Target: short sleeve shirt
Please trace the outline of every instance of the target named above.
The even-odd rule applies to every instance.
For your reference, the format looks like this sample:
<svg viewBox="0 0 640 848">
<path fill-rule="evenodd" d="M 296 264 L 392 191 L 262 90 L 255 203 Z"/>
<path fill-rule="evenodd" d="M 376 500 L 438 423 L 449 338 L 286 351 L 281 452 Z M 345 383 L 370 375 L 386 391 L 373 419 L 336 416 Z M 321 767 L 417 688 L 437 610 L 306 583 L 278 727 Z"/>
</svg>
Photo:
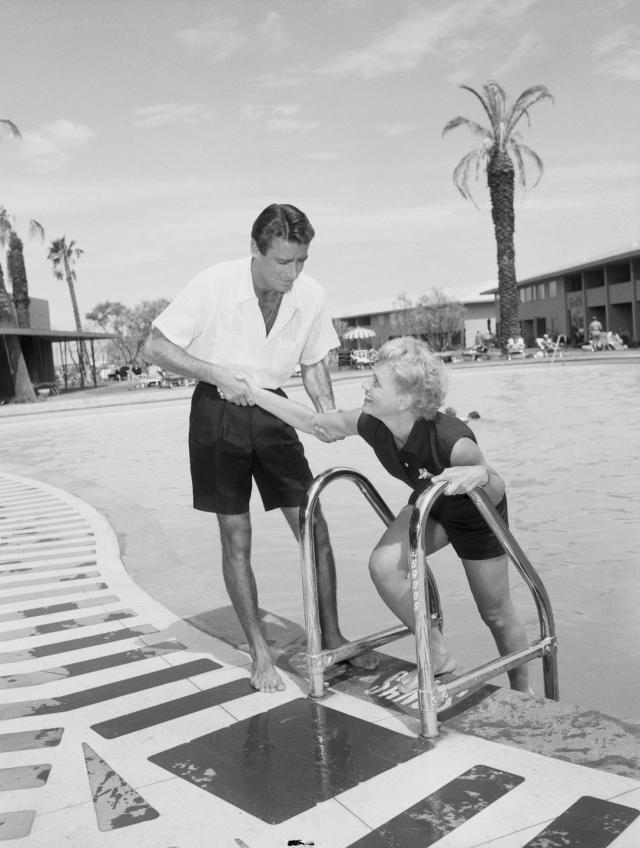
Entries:
<svg viewBox="0 0 640 848">
<path fill-rule="evenodd" d="M 268 336 L 251 279 L 251 257 L 218 264 L 198 273 L 152 324 L 170 341 L 201 360 L 237 369 L 238 373 L 249 373 L 261 387 L 273 389 L 280 388 L 299 364 L 312 365 L 320 361 L 333 349 L 339 346 L 339 340 L 324 305 L 324 290 L 313 278 L 302 272 L 282 299 L 276 320 Z"/>
<path fill-rule="evenodd" d="M 358 419 L 358 432 L 373 448 L 380 462 L 390 474 L 406 483 L 418 494 L 425 490 L 430 484 L 430 478 L 441 473 L 444 469 L 451 466 L 451 453 L 456 442 L 461 438 L 466 437 L 476 442 L 475 434 L 464 422 L 453 416 L 437 412 L 432 420 L 418 419 L 415 423 L 407 441 L 402 448 L 398 448 L 391 432 L 379 419 L 363 412 Z M 465 494 L 451 498 L 454 500 L 459 497 L 466 498 Z"/>
</svg>

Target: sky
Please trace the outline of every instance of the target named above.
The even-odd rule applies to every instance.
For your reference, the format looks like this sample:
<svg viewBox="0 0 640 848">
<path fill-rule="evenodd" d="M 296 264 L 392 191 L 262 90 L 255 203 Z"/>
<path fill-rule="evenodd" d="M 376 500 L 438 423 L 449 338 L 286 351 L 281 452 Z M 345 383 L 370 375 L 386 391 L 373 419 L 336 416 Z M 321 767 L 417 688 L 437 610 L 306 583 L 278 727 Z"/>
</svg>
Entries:
<svg viewBox="0 0 640 848">
<path fill-rule="evenodd" d="M 0 139 L 0 199 L 23 236 L 31 296 L 49 299 L 53 328 L 72 329 L 73 317 L 66 284 L 55 279 L 46 257 L 49 242 L 64 235 L 84 251 L 77 263 L 77 294 L 82 315 L 107 299 L 133 306 L 143 300 L 173 297 L 195 274 L 214 263 L 248 255 L 251 225 L 261 210 L 272 202 L 291 202 L 307 213 L 316 231 L 306 270 L 324 286 L 332 315 L 359 302 L 425 293 L 436 287 L 463 300 L 495 284 L 495 247 L 486 187 L 481 179 L 474 194 L 479 208 L 462 198 L 451 181 L 454 167 L 476 142 L 462 127 L 442 137 L 443 126 L 457 114 L 483 123 L 480 101 L 460 86 L 498 80 L 512 100 L 531 85 L 545 84 L 555 99 L 537 104 L 520 127 L 524 140 L 545 162 L 542 180 L 516 196 L 516 267 L 520 279 L 628 248 L 640 239 L 640 5 L 634 0 L 177 0 L 0 0 L 0 115 L 17 123 L 23 140 Z M 32 218 L 45 227 L 45 243 L 27 239 Z"/>
</svg>

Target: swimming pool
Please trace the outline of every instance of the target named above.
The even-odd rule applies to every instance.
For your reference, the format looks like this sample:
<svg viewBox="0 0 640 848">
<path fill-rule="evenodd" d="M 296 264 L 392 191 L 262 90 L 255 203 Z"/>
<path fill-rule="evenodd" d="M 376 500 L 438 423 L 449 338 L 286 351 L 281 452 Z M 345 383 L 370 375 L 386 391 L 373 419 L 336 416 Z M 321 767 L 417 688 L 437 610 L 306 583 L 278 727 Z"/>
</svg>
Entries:
<svg viewBox="0 0 640 848">
<path fill-rule="evenodd" d="M 640 482 L 637 429 L 640 407 L 640 373 L 637 362 L 590 362 L 581 363 L 512 363 L 507 366 L 451 367 L 448 401 L 462 415 L 475 408 L 482 417 L 470 423 L 487 458 L 508 481 L 512 531 L 547 585 L 558 629 L 561 700 L 640 719 L 640 694 L 636 671 L 640 657 L 640 521 Z M 188 403 L 183 400 L 81 411 L 49 413 L 1 420 L 0 458 L 6 470 L 37 477 L 76 493 L 105 512 L 120 535 L 127 565 L 146 590 L 183 617 L 228 604 L 220 572 L 216 520 L 192 510 L 186 446 Z M 327 491 L 323 500 L 338 561 L 340 610 L 346 634 L 353 638 L 383 628 L 394 621 L 371 587 L 367 572 L 368 554 L 383 527 L 355 486 L 342 481 Z M 279 514 L 264 513 L 258 500 L 254 500 L 254 561 L 262 608 L 301 624 L 303 620 L 297 546 Z M 462 669 L 494 656 L 494 646 L 472 603 L 460 563 L 449 551 L 442 551 L 431 561 L 442 595 L 447 640 Z M 367 475 L 394 511 L 406 502 L 409 489 L 383 472 L 369 447 L 357 437 L 329 446 L 304 436 L 313 472 L 340 465 L 355 467 Z M 537 616 L 528 592 L 514 573 L 514 595 L 532 637 L 537 632 Z M 336 400 L 342 408 L 359 404 L 362 397 L 359 377 L 335 382 Z M 136 523 L 157 533 L 157 549 L 136 552 Z M 411 658 L 414 643 L 408 638 L 385 649 Z M 542 694 L 540 662 L 532 663 L 535 692 Z M 289 394 L 303 399 L 302 389 L 294 388 Z"/>
</svg>

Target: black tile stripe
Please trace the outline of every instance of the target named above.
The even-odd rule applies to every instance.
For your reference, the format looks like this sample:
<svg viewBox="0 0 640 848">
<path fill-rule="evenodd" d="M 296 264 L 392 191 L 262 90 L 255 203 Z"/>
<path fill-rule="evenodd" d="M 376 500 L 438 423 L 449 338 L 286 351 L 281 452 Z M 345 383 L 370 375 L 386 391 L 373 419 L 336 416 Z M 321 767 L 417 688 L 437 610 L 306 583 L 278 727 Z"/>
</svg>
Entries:
<svg viewBox="0 0 640 848">
<path fill-rule="evenodd" d="M 86 554 L 79 554 L 76 556 L 70 556 L 66 558 L 72 560 L 81 559 L 81 562 L 64 562 L 48 564 L 49 565 L 21 566 L 0 571 L 0 588 L 2 588 L 3 577 L 17 574 L 30 573 L 36 573 L 55 570 L 62 570 L 80 568 L 84 568 L 97 565 L 96 559 L 86 559 Z"/>
<path fill-rule="evenodd" d="M 92 725 L 91 729 L 103 737 L 109 739 L 116 738 L 187 715 L 257 692 L 250 684 L 248 678 L 243 678 L 151 707 L 120 716 Z"/>
<path fill-rule="evenodd" d="M 4 582 L 0 583 L 0 590 L 25 587 L 38 586 L 41 584 L 46 584 L 65 583 L 81 579 L 100 576 L 99 570 L 95 570 L 87 571 L 71 575 L 56 575 L 48 576 L 44 575 L 36 579 L 18 580 L 10 582 Z"/>
<path fill-rule="evenodd" d="M 24 838 L 30 833 L 35 815 L 35 810 L 25 810 L 2 813 L 0 817 L 0 840 L 12 840 Z"/>
<path fill-rule="evenodd" d="M 640 810 L 590 796 L 583 796 L 571 806 L 522 848 L 607 848 L 640 814 Z"/>
<path fill-rule="evenodd" d="M 0 768 L 0 791 L 40 788 L 46 784 L 51 770 L 51 764 L 38 764 L 32 765 L 4 768 Z"/>
<path fill-rule="evenodd" d="M 31 547 L 36 549 L 43 545 L 52 544 L 56 545 L 65 544 L 73 544 L 79 539 L 83 541 L 95 540 L 95 534 L 89 527 L 81 527 L 65 530 L 58 527 L 50 527 L 46 533 L 44 528 L 35 533 L 18 533 L 14 531 L 9 532 L 5 541 L 0 542 L 0 551 L 5 553 L 13 548 L 20 549 Z"/>
<path fill-rule="evenodd" d="M 44 670 L 4 676 L 0 677 L 0 689 L 22 688 L 85 674 L 109 668 L 115 667 L 182 650 L 186 650 L 186 646 L 176 640 L 158 643 L 142 648 L 136 648 L 128 651 L 100 656 L 94 658 Z"/>
<path fill-rule="evenodd" d="M 0 566 L 21 564 L 30 565 L 53 562 L 57 559 L 63 560 L 76 556 L 95 556 L 96 552 L 96 545 L 93 541 L 76 545 L 68 544 L 62 547 L 53 547 L 38 551 L 18 553 L 14 552 L 8 552 L 4 555 L 0 555 Z"/>
<path fill-rule="evenodd" d="M 48 598 L 54 596 L 71 594 L 92 591 L 107 589 L 108 584 L 101 582 L 99 583 L 90 583 L 75 587 L 70 586 L 66 588 L 56 589 L 32 593 L 8 596 L 0 598 L 0 604 L 5 604 L 30 601 L 41 598 Z"/>
<path fill-rule="evenodd" d="M 0 753 L 13 752 L 23 750 L 28 750 L 40 748 L 57 746 L 60 742 L 64 732 L 64 728 L 48 728 L 46 729 L 0 734 Z"/>
<path fill-rule="evenodd" d="M 50 698 L 4 704 L 0 704 L 0 719 L 12 719 L 35 715 L 45 715 L 72 710 L 120 697 L 205 673 L 220 667 L 217 663 L 208 659 L 200 659 L 177 666 L 171 666 L 164 669 L 135 677 L 129 678 L 54 698 Z"/>
<path fill-rule="evenodd" d="M 131 609 L 110 612 L 103 612 L 77 619 L 70 619 L 42 624 L 10 631 L 0 631 L 0 640 L 4 642 L 29 637 L 34 637 L 56 632 L 78 628 L 135 617 L 136 613 Z"/>
<path fill-rule="evenodd" d="M 478 764 L 362 838 L 351 844 L 348 848 L 405 848 L 414 847 L 427 848 L 497 801 L 523 781 L 523 777 Z"/>
<path fill-rule="evenodd" d="M 43 607 L 33 608 L 25 610 L 17 610 L 12 612 L 0 614 L 0 622 L 16 621 L 28 618 L 44 616 L 60 612 L 65 612 L 93 606 L 103 605 L 121 601 L 118 597 L 114 595 L 100 597 L 85 599 L 73 602 L 66 602 Z"/>
<path fill-rule="evenodd" d="M 79 638 L 12 652 L 7 652 L 0 654 L 0 662 L 19 662 L 30 659 L 43 657 L 117 641 L 158 632 L 156 628 L 150 625 L 141 625 L 135 628 L 124 628 L 99 634 Z"/>
</svg>

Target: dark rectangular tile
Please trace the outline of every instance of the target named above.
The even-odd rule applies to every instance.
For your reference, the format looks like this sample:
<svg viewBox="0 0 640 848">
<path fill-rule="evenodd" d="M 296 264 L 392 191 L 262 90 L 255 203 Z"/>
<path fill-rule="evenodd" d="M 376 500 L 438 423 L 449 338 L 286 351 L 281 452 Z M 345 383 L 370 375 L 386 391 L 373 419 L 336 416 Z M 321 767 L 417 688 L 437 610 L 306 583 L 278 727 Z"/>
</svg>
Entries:
<svg viewBox="0 0 640 848">
<path fill-rule="evenodd" d="M 42 670 L 10 675 L 0 676 L 0 689 L 20 688 L 42 684 L 85 674 L 108 668 L 115 667 L 186 649 L 185 645 L 177 641 L 169 641 L 113 654 L 109 654 L 74 663 Z"/>
<path fill-rule="evenodd" d="M 65 588 L 48 590 L 0 598 L 0 604 L 6 604 L 22 602 L 26 602 L 41 598 L 47 598 L 59 595 L 64 595 L 84 592 L 101 590 L 109 588 L 105 582 L 85 584 L 81 586 L 69 586 Z"/>
<path fill-rule="evenodd" d="M 0 655 L 0 662 L 17 662 L 29 659 L 52 655 L 113 642 L 143 635 L 158 633 L 157 628 L 150 625 L 141 625 L 136 628 L 119 628 L 118 630 L 79 638 L 12 652 L 5 652 Z"/>
<path fill-rule="evenodd" d="M 209 659 L 200 659 L 177 666 L 171 666 L 164 669 L 54 698 L 36 699 L 29 701 L 0 704 L 0 719 L 10 719 L 35 715 L 43 715 L 68 711 L 148 689 L 220 668 L 220 665 Z"/>
<path fill-rule="evenodd" d="M 216 687 L 179 698 L 148 708 L 123 715 L 93 725 L 91 729 L 105 738 L 112 739 L 149 727 L 245 696 L 256 692 L 246 677 L 220 685 Z"/>
<path fill-rule="evenodd" d="M 0 734 L 0 753 L 56 746 L 60 743 L 64 730 L 63 728 L 48 728 L 46 729 Z"/>
<path fill-rule="evenodd" d="M 0 841 L 20 839 L 25 837 L 30 833 L 35 815 L 35 810 L 25 810 L 21 811 L 5 812 L 0 814 Z"/>
<path fill-rule="evenodd" d="M 17 610 L 12 612 L 0 614 L 0 622 L 15 621 L 22 620 L 26 618 L 37 617 L 55 613 L 75 610 L 92 606 L 102 605 L 119 601 L 118 597 L 113 595 L 86 599 L 82 599 L 74 602 L 67 602 L 23 610 Z"/>
<path fill-rule="evenodd" d="M 56 583 L 65 583 L 74 580 L 82 579 L 90 577 L 97 577 L 101 575 L 98 570 L 92 570 L 83 572 L 69 576 L 65 576 L 47 577 L 46 575 L 39 579 L 17 580 L 10 582 L 6 582 L 2 581 L 1 588 L 8 589 L 37 586 L 41 584 L 47 583 L 52 585 Z"/>
<path fill-rule="evenodd" d="M 45 565 L 40 565 L 20 566 L 0 571 L 0 581 L 3 581 L 7 576 L 17 574 L 43 572 L 55 570 L 63 570 L 81 568 L 85 568 L 89 566 L 95 566 L 97 563 L 95 559 L 84 559 L 83 561 L 75 563 L 65 563 Z"/>
<path fill-rule="evenodd" d="M 349 846 L 349 848 L 412 848 L 427 848 L 492 804 L 521 783 L 525 778 L 482 765 L 476 765 L 408 809 Z"/>
<path fill-rule="evenodd" d="M 640 810 L 590 796 L 583 796 L 527 843 L 523 848 L 607 848 L 640 814 Z"/>
<path fill-rule="evenodd" d="M 136 614 L 131 610 L 123 610 L 119 611 L 99 613 L 79 619 L 70 619 L 54 622 L 8 631 L 3 631 L 1 635 L 3 642 L 29 637 L 37 636 L 99 624 L 112 622 L 134 617 Z"/>
<path fill-rule="evenodd" d="M 362 720 L 307 699 L 297 699 L 148 758 L 154 763 L 270 823 L 281 822 L 309 808 L 428 750 L 430 744 Z"/>
<path fill-rule="evenodd" d="M 0 768 L 0 791 L 19 790 L 25 789 L 40 788 L 46 784 L 51 770 L 51 764 L 38 764 L 36 765 L 30 765 L 5 768 Z"/>
</svg>

